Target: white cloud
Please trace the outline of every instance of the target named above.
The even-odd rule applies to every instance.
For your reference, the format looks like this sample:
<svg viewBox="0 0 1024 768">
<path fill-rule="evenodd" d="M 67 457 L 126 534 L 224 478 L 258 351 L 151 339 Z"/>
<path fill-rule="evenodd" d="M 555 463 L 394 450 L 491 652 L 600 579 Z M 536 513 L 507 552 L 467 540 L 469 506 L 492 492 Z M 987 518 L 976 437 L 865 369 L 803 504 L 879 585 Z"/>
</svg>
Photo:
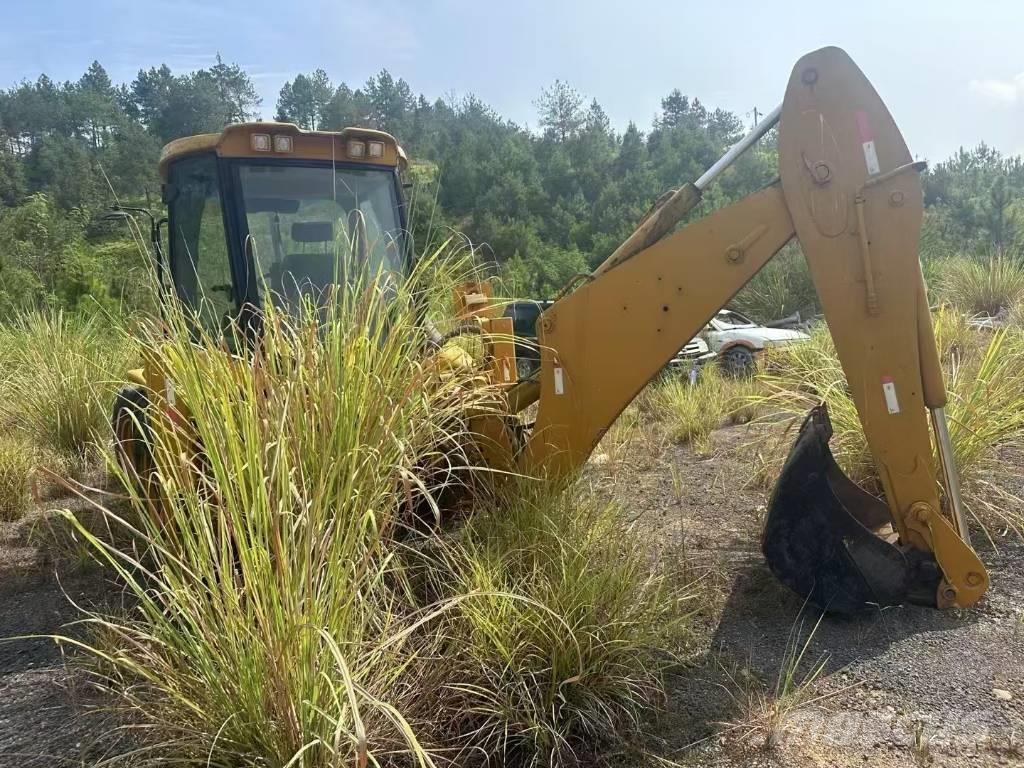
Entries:
<svg viewBox="0 0 1024 768">
<path fill-rule="evenodd" d="M 968 83 L 969 90 L 993 102 L 1006 105 L 1012 105 L 1024 102 L 1024 71 L 1010 78 L 1004 80 L 994 79 L 972 80 Z"/>
</svg>

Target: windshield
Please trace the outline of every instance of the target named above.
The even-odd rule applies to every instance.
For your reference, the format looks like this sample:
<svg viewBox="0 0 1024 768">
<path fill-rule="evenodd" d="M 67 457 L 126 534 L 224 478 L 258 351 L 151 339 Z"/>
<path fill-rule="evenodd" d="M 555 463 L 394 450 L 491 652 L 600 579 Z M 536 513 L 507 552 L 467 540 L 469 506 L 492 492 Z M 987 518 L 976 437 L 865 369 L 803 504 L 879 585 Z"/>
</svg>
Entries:
<svg viewBox="0 0 1024 768">
<path fill-rule="evenodd" d="M 268 292 L 277 305 L 293 309 L 307 298 L 319 304 L 332 287 L 382 272 L 404 274 L 406 257 L 395 174 L 391 169 L 338 167 L 327 164 L 306 165 L 232 160 L 235 195 L 225 193 L 226 169 L 214 154 L 204 154 L 180 160 L 170 166 L 167 189 L 171 275 L 178 298 L 194 312 L 201 325 L 211 332 L 221 332 L 234 321 L 243 303 L 258 303 Z M 353 265 L 359 265 L 358 275 L 353 273 Z"/>
<path fill-rule="evenodd" d="M 308 297 L 318 303 L 331 287 L 359 277 L 351 274 L 352 264 L 358 264 L 362 275 L 373 276 L 380 272 L 402 273 L 404 257 L 395 178 L 391 170 L 377 169 L 247 163 L 237 166 L 250 247 L 260 293 L 269 290 L 276 303 L 290 306 Z"/>
<path fill-rule="evenodd" d="M 716 316 L 713 323 L 721 330 L 727 330 L 739 328 L 751 328 L 756 326 L 752 321 L 736 312 L 732 311 L 721 311 Z"/>
<path fill-rule="evenodd" d="M 515 302 L 506 307 L 504 316 L 513 318 L 513 332 L 515 336 L 526 337 L 537 337 L 536 322 L 542 311 L 542 307 L 538 304 L 533 302 Z"/>
</svg>

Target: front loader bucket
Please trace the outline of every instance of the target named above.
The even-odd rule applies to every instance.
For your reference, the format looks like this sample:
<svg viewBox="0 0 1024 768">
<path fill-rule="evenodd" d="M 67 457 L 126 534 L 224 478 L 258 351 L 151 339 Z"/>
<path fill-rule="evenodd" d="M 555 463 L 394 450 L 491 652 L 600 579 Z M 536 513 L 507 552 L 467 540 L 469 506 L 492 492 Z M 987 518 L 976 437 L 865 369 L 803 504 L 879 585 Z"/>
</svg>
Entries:
<svg viewBox="0 0 1024 768">
<path fill-rule="evenodd" d="M 826 407 L 822 405 L 813 409 L 805 421 L 774 489 L 763 531 L 762 548 L 769 568 L 780 581 L 812 604 L 829 613 L 851 615 L 905 602 L 915 586 L 917 567 L 911 564 L 901 550 L 879 537 L 880 528 L 891 534 L 892 519 L 886 504 L 862 490 L 845 476 L 837 464 L 828 446 L 832 430 Z"/>
</svg>

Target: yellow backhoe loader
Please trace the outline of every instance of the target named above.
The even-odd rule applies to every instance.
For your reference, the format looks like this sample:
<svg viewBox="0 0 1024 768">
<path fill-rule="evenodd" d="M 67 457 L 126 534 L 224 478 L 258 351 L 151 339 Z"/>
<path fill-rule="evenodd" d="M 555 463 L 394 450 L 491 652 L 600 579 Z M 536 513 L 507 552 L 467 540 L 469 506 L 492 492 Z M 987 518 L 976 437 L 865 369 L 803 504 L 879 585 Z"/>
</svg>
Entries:
<svg viewBox="0 0 1024 768">
<path fill-rule="evenodd" d="M 490 345 L 488 376 L 504 388 L 507 414 L 482 418 L 492 463 L 555 479 L 571 476 L 581 467 L 613 421 L 689 339 L 791 239 L 799 239 L 885 491 L 884 501 L 867 494 L 842 474 L 827 446 L 832 431 L 824 404 L 809 414 L 777 482 L 766 519 L 761 548 L 779 580 L 824 610 L 845 615 L 909 601 L 943 608 L 975 604 L 989 587 L 986 571 L 969 542 L 943 406 L 946 398 L 918 256 L 922 212 L 921 162 L 915 162 L 885 105 L 853 61 L 838 48 L 825 48 L 804 56 L 795 66 L 782 104 L 697 180 L 671 192 L 609 258 L 544 311 L 537 324 L 541 363 L 526 380 L 517 381 L 511 320 L 500 316 L 485 285 L 469 286 L 461 294 L 464 317 Z M 406 272 L 412 260 L 402 194 L 403 152 L 391 136 L 377 131 L 306 132 L 286 123 L 251 123 L 169 143 L 160 161 L 169 226 L 167 259 L 157 250 L 158 270 L 177 298 L 213 329 L 258 312 L 268 290 L 285 307 L 308 288 L 323 289 L 337 279 L 334 227 L 355 221 L 364 229 L 359 257 L 371 267 Z M 673 232 L 723 169 L 778 124 L 779 179 L 756 193 Z M 115 409 L 115 429 L 130 463 L 146 461 L 136 429 L 154 387 L 171 387 L 150 370 L 134 374 L 140 388 L 125 390 Z M 516 416 L 537 403 L 535 421 L 525 425 Z"/>
</svg>

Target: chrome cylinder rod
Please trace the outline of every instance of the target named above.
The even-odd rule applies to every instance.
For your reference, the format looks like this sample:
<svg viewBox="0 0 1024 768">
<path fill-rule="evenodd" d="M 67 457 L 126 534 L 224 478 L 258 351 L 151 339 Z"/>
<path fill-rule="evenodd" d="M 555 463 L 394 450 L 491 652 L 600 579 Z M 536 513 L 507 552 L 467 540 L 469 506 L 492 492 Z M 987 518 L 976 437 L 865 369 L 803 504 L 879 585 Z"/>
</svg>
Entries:
<svg viewBox="0 0 1024 768">
<path fill-rule="evenodd" d="M 701 176 L 693 184 L 698 190 L 702 191 L 740 156 L 758 141 L 772 128 L 779 122 L 783 105 L 780 104 L 763 118 L 753 129 L 734 145 Z"/>
<path fill-rule="evenodd" d="M 962 503 L 960 483 L 947 423 L 943 407 L 930 408 L 933 427 L 936 438 L 944 482 L 952 513 L 954 524 L 961 539 L 970 546 L 970 538 Z"/>
<path fill-rule="evenodd" d="M 661 239 L 690 211 L 700 203 L 702 191 L 740 156 L 752 146 L 779 121 L 782 108 L 780 104 L 744 137 L 727 151 L 694 184 L 685 184 L 670 194 L 663 197 L 640 223 L 635 231 L 600 265 L 591 274 L 591 278 L 595 278 L 624 262 Z"/>
</svg>

